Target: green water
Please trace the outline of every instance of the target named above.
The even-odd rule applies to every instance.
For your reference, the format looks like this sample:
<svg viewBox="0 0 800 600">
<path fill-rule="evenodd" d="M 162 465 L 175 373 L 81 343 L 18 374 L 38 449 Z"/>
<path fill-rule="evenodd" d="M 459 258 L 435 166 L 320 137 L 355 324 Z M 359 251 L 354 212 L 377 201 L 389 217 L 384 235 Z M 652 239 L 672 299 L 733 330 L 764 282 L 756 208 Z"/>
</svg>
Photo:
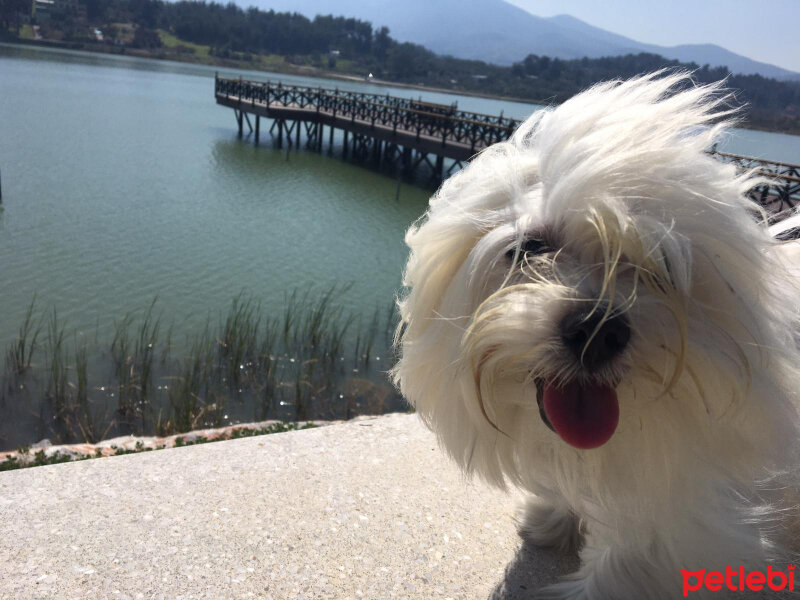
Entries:
<svg viewBox="0 0 800 600">
<path fill-rule="evenodd" d="M 80 330 L 94 329 L 99 321 L 145 307 L 157 294 L 161 308 L 188 329 L 197 326 L 211 312 L 223 310 L 234 293 L 244 289 L 263 299 L 267 306 L 280 306 L 286 289 L 311 284 L 324 288 L 339 281 L 353 284 L 341 302 L 350 308 L 369 311 L 388 303 L 398 285 L 406 251 L 402 238 L 404 230 L 424 211 L 429 192 L 404 184 L 396 201 L 396 181 L 338 159 L 305 151 L 289 155 L 272 148 L 267 138 L 261 147 L 237 139 L 232 111 L 215 105 L 211 67 L 0 44 L 0 169 L 5 208 L 0 218 L 0 346 L 13 339 L 34 292 L 42 306 L 57 306 L 63 318 Z M 800 137 L 737 130 L 723 149 L 800 163 Z M 425 92 L 425 99 L 440 102 L 457 101 L 462 109 L 524 118 L 533 105 Z M 245 71 L 244 76 L 416 96 L 422 92 Z"/>
<path fill-rule="evenodd" d="M 33 61 L 26 58 L 0 58 L 0 154 L 4 203 L 0 224 L 0 271 L 2 275 L 0 343 L 12 339 L 34 292 L 41 306 L 57 306 L 61 316 L 77 329 L 94 331 L 97 322 L 143 308 L 157 295 L 159 306 L 188 330 L 205 321 L 207 313 L 221 310 L 243 289 L 264 300 L 266 306 L 280 306 L 286 290 L 311 284 L 324 289 L 335 283 L 353 283 L 342 303 L 360 311 L 388 304 L 399 283 L 405 252 L 402 231 L 425 210 L 427 192 L 404 185 L 397 201 L 395 181 L 345 162 L 309 152 L 287 153 L 237 140 L 232 111 L 216 106 L 213 96 L 213 71 L 200 68 L 197 74 L 134 69 L 128 60 L 112 66 L 88 64 L 85 56 L 59 55 L 57 61 Z"/>
<path fill-rule="evenodd" d="M 102 346 L 126 313 L 141 314 L 154 298 L 165 321 L 174 324 L 174 340 L 193 335 L 228 308 L 233 297 L 243 291 L 260 300 L 266 314 L 281 312 L 287 293 L 294 289 L 325 290 L 336 284 L 350 286 L 335 298 L 336 304 L 366 322 L 377 308 L 386 310 L 398 288 L 407 251 L 402 240 L 405 229 L 424 212 L 430 191 L 405 184 L 399 187 L 394 179 L 324 154 L 273 149 L 262 122 L 262 145 L 256 148 L 250 139 L 238 140 L 232 111 L 214 104 L 212 67 L 0 44 L 0 171 L 4 205 L 0 217 L 0 351 L 14 339 L 33 295 L 41 312 L 55 308 L 71 339 L 90 338 Z M 457 100 L 460 109 L 523 118 L 537 107 L 525 104 L 336 81 L 222 70 L 220 74 L 417 97 L 446 104 Z M 800 137 L 736 130 L 721 149 L 800 164 Z"/>
</svg>

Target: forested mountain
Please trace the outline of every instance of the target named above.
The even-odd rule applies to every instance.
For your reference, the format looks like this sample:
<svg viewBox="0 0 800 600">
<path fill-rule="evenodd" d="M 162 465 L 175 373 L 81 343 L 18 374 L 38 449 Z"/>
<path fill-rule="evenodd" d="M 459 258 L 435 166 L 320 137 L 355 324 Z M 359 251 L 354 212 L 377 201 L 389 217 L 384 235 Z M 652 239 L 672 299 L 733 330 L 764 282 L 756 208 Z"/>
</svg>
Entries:
<svg viewBox="0 0 800 600">
<path fill-rule="evenodd" d="M 312 18 L 318 14 L 335 14 L 355 17 L 372 22 L 375 27 L 388 26 L 396 40 L 420 44 L 437 53 L 468 59 L 478 59 L 497 64 L 509 65 L 532 53 L 561 59 L 594 58 L 645 52 L 683 61 L 726 67 L 735 74 L 759 74 L 769 77 L 800 80 L 800 74 L 772 65 L 752 60 L 713 44 L 696 44 L 667 47 L 644 43 L 595 27 L 568 15 L 544 18 L 536 16 L 503 0 L 358 0 L 339 0 L 334 4 L 326 0 L 236 0 L 244 6 L 255 3 L 259 8 L 298 12 Z M 564 3 L 565 10 L 569 10 L 569 3 Z"/>
</svg>

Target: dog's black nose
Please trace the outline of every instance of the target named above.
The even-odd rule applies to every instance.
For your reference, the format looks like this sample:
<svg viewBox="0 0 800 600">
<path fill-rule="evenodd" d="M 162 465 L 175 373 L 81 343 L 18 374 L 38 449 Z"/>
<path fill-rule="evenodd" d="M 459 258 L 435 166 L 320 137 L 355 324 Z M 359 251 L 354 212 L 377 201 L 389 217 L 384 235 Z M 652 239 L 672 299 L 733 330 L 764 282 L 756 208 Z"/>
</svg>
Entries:
<svg viewBox="0 0 800 600">
<path fill-rule="evenodd" d="M 607 306 L 600 304 L 587 309 L 578 310 L 567 315 L 561 322 L 561 333 L 563 342 L 586 369 L 593 370 L 606 363 L 624 350 L 630 338 L 630 328 L 625 315 L 612 315 L 604 319 L 607 310 Z"/>
</svg>

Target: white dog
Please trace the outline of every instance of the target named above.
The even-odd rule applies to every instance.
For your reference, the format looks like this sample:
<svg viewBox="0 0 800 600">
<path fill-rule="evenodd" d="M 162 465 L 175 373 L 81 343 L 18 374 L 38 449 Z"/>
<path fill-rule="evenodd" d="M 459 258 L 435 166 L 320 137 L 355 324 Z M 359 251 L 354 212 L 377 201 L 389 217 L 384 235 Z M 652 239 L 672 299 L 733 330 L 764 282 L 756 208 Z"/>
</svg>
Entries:
<svg viewBox="0 0 800 600">
<path fill-rule="evenodd" d="M 399 302 L 402 318 L 395 382 L 460 467 L 502 487 L 511 484 L 535 494 L 526 507 L 521 533 L 540 545 L 580 549 L 581 570 L 539 594 L 551 598 L 628 599 L 746 596 L 758 583 L 738 585 L 739 572 L 776 570 L 793 577 L 792 524 L 797 517 L 796 468 L 798 464 L 800 356 L 797 345 L 799 289 L 782 246 L 771 237 L 760 211 L 745 195 L 755 180 L 704 153 L 724 130 L 729 111 L 720 85 L 696 86 L 688 75 L 660 73 L 596 86 L 553 109 L 536 112 L 508 140 L 485 150 L 434 194 L 427 215 L 406 234 L 411 253 L 405 273 L 406 297 Z M 718 592 L 715 570 L 724 576 L 722 591 Z M 773 593 L 765 584 L 758 597 Z"/>
</svg>

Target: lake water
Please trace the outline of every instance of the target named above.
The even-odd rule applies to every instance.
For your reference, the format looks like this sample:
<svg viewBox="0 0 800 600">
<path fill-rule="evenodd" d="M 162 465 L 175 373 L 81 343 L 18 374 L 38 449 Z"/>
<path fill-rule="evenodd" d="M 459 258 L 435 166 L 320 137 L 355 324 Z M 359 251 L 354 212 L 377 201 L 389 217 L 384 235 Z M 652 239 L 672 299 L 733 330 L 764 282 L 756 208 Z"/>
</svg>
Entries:
<svg viewBox="0 0 800 600">
<path fill-rule="evenodd" d="M 103 338 L 126 313 L 143 311 L 156 296 L 159 309 L 174 325 L 177 336 L 202 328 L 209 316 L 223 313 L 240 290 L 262 301 L 266 312 L 281 310 L 288 290 L 349 285 L 335 300 L 339 305 L 368 320 L 375 309 L 390 306 L 406 256 L 402 233 L 425 209 L 429 191 L 403 184 L 398 198 L 396 180 L 324 154 L 273 150 L 262 123 L 262 147 L 237 138 L 233 111 L 215 105 L 213 94 L 214 68 L 161 61 L 0 44 L 0 172 L 2 176 L 3 210 L 0 214 L 0 349 L 15 339 L 33 295 L 42 311 L 54 308 L 71 333 Z M 457 102 L 460 109 L 523 118 L 537 108 L 528 104 L 258 72 L 220 70 L 220 74 L 391 94 L 444 103 Z M 800 164 L 800 137 L 743 130 L 731 133 L 721 150 Z"/>
<path fill-rule="evenodd" d="M 190 327 L 226 306 L 234 292 L 246 288 L 269 304 L 280 303 L 286 290 L 309 282 L 323 288 L 338 282 L 353 282 L 343 301 L 353 308 L 369 310 L 388 303 L 398 283 L 406 252 L 401 234 L 424 210 L 429 192 L 404 185 L 396 202 L 396 182 L 358 166 L 311 152 L 294 153 L 288 158 L 265 142 L 259 148 L 237 138 L 232 110 L 216 106 L 213 96 L 213 68 L 170 62 L 13 46 L 0 46 L 0 158 L 5 209 L 0 219 L 0 271 L 3 283 L 0 345 L 12 340 L 34 293 L 42 305 L 56 305 L 64 318 L 79 329 L 94 328 L 98 319 L 144 308 L 156 294 L 163 309 Z M 536 106 L 479 98 L 245 71 L 242 76 L 388 93 L 446 103 L 457 101 L 461 109 L 524 118 Z M 800 137 L 737 129 L 720 149 L 800 164 Z"/>
</svg>

